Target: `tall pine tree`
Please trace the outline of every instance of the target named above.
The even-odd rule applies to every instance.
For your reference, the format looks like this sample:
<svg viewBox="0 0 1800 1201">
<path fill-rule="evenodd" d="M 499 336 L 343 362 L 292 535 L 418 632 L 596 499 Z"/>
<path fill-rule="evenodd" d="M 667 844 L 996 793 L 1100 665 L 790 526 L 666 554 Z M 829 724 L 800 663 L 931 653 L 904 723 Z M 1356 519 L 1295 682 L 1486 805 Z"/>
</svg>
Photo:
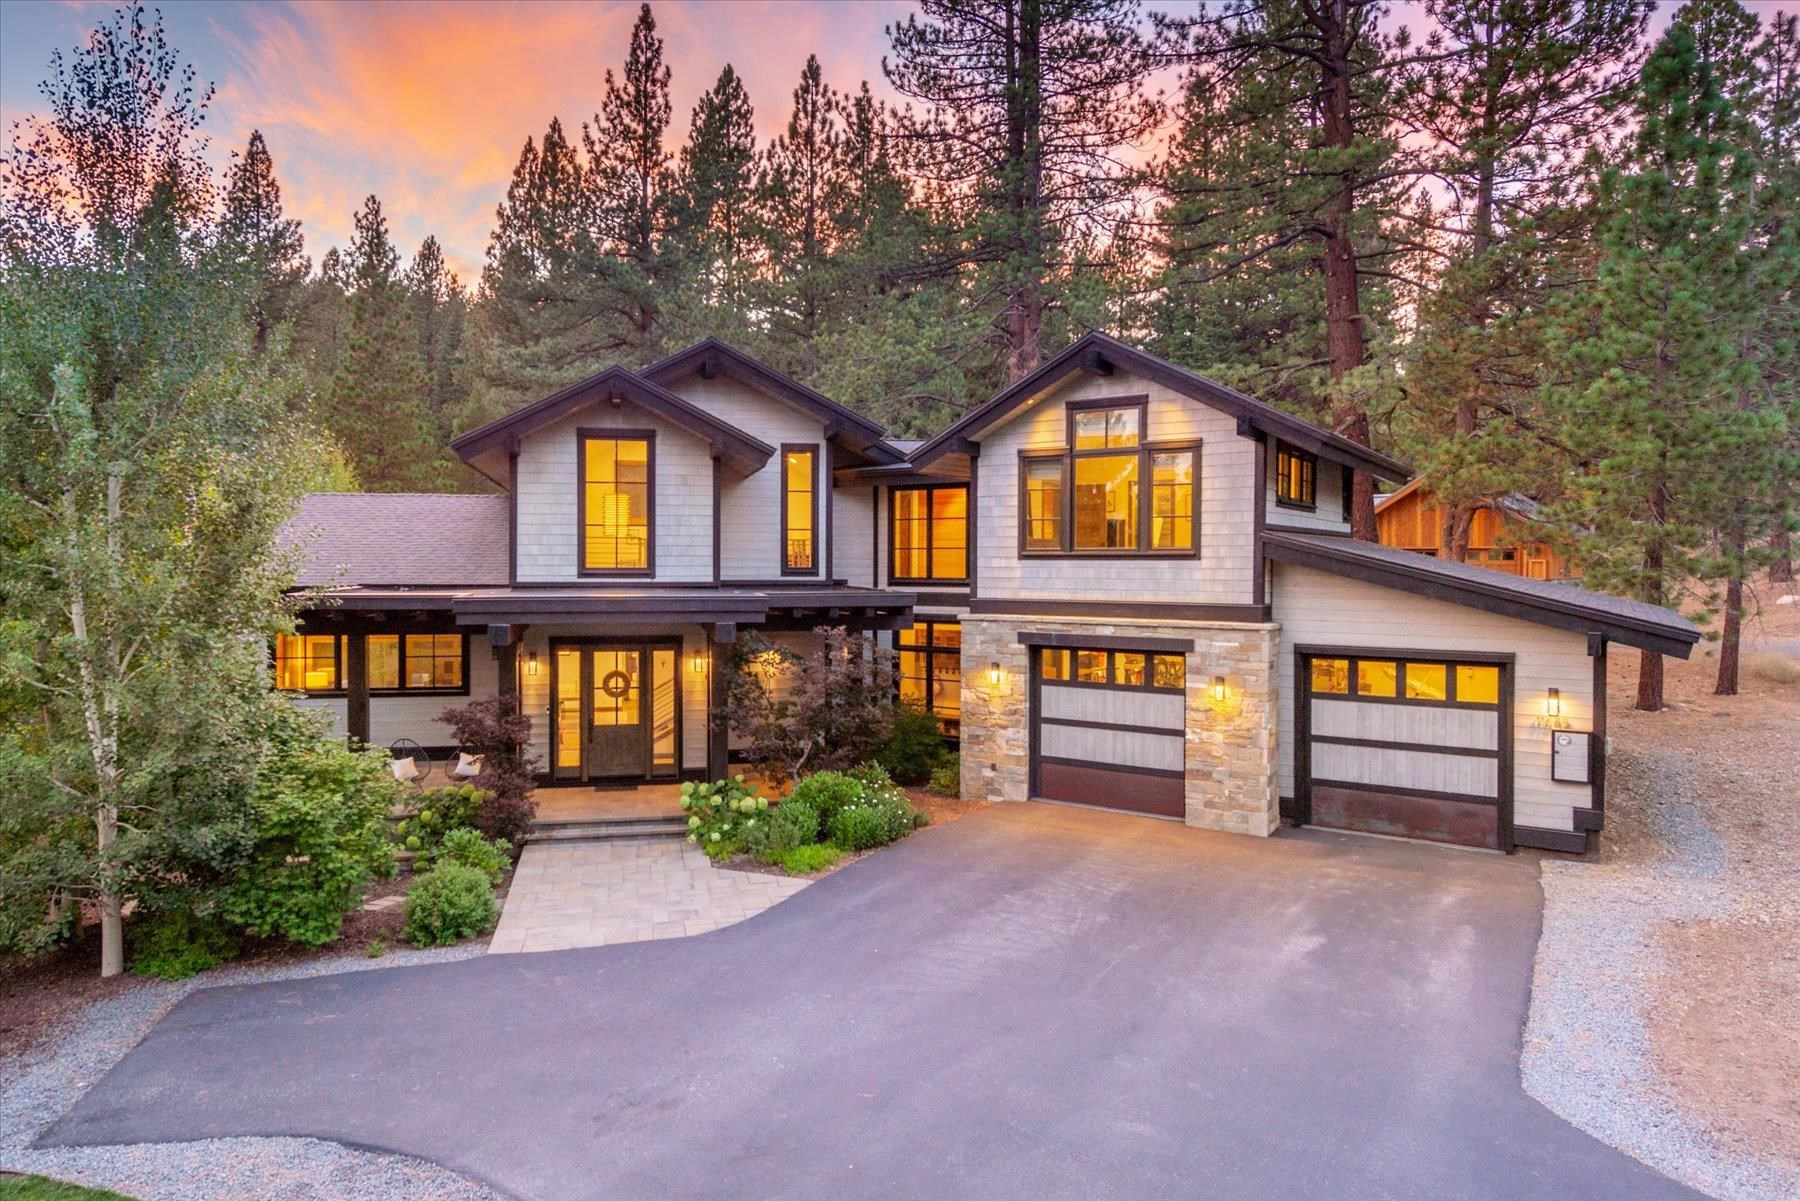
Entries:
<svg viewBox="0 0 1800 1201">
<path fill-rule="evenodd" d="M 261 131 L 253 131 L 245 151 L 228 170 L 224 205 L 214 244 L 226 263 L 244 282 L 249 292 L 249 318 L 253 331 L 253 346 L 258 354 L 266 351 L 272 330 L 293 316 L 310 264 L 303 256 L 303 242 L 298 221 L 284 217 L 280 187 Z"/>
</svg>

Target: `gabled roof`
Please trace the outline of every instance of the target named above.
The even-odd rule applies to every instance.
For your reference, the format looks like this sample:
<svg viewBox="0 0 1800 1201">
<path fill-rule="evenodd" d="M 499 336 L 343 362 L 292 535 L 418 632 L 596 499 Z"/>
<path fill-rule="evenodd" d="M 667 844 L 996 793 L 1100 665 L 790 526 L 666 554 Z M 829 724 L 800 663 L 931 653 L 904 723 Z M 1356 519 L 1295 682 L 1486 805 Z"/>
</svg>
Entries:
<svg viewBox="0 0 1800 1201">
<path fill-rule="evenodd" d="M 285 524 L 277 540 L 284 548 L 297 548 L 302 558 L 296 582 L 305 587 L 364 586 L 393 587 L 506 585 L 509 577 L 510 506 L 504 495 L 412 493 L 317 493 L 304 496 L 294 517 Z"/>
<path fill-rule="evenodd" d="M 505 486 L 509 483 L 494 460 L 527 433 L 595 403 L 630 401 L 710 443 L 711 453 L 745 475 L 761 468 L 775 452 L 774 448 L 622 366 L 615 365 L 453 440 L 450 447 L 479 471 Z"/>
<path fill-rule="evenodd" d="M 1278 438 L 1323 457 L 1389 480 L 1409 480 L 1413 474 L 1404 464 L 1318 426 L 1285 413 L 1265 403 L 1097 331 L 1089 333 L 1037 369 L 913 451 L 909 457 L 916 465 L 925 466 L 944 455 L 967 449 L 969 442 L 1079 371 L 1108 375 L 1117 367 L 1155 381 L 1176 392 L 1239 418 L 1240 424 Z"/>
<path fill-rule="evenodd" d="M 640 370 L 641 377 L 666 386 L 692 373 L 708 378 L 722 374 L 813 417 L 826 426 L 827 438 L 881 463 L 900 462 L 905 456 L 887 442 L 881 426 L 716 338 L 711 336 Z"/>
<path fill-rule="evenodd" d="M 1685 659 L 1701 636 L 1699 630 L 1679 614 L 1652 604 L 1590 591 L 1572 584 L 1530 579 L 1341 536 L 1264 531 L 1264 552 L 1272 560 L 1311 568 L 1542 625 L 1601 636 L 1611 641 Z"/>
<path fill-rule="evenodd" d="M 1543 521 L 1543 506 L 1537 500 L 1515 491 L 1486 498 L 1483 503 L 1525 521 Z M 1428 477 L 1422 473 L 1394 492 L 1376 497 L 1374 508 L 1376 512 L 1380 513 L 1399 501 L 1425 489 Z"/>
</svg>

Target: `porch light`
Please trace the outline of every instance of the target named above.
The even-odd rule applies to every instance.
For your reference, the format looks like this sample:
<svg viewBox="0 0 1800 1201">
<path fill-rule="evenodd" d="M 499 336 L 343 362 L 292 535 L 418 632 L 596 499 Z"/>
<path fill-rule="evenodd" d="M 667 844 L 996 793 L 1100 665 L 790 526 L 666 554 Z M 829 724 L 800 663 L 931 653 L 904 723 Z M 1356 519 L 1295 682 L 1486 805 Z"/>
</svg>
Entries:
<svg viewBox="0 0 1800 1201">
<path fill-rule="evenodd" d="M 1222 702 L 1226 699 L 1227 693 L 1226 678 L 1222 675 L 1214 675 L 1212 683 L 1212 696 L 1214 701 Z"/>
<path fill-rule="evenodd" d="M 1002 681 L 1002 672 L 1000 666 L 997 661 L 990 661 L 987 671 L 987 675 L 988 681 L 991 686 L 998 687 Z"/>
<path fill-rule="evenodd" d="M 706 669 L 706 656 L 702 653 L 696 653 L 692 660 L 692 671 L 696 674 L 703 674 Z"/>
<path fill-rule="evenodd" d="M 534 651 L 527 654 L 527 674 L 535 677 L 539 672 L 538 654 Z"/>
<path fill-rule="evenodd" d="M 1546 714 L 1551 717 L 1561 717 L 1561 706 L 1560 689 L 1555 687 L 1547 688 L 1547 695 L 1545 705 Z"/>
</svg>

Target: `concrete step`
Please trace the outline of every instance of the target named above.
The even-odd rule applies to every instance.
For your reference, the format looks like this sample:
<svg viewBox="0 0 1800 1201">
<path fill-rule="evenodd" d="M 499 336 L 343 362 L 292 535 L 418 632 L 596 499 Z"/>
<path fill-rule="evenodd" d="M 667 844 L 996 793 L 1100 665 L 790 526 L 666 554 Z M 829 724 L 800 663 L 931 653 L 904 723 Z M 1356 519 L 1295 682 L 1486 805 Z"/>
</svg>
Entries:
<svg viewBox="0 0 1800 1201">
<path fill-rule="evenodd" d="M 660 838 L 684 838 L 688 828 L 684 817 L 616 819 L 603 820 L 538 822 L 523 840 L 528 843 L 539 842 L 603 841 L 623 839 Z"/>
</svg>

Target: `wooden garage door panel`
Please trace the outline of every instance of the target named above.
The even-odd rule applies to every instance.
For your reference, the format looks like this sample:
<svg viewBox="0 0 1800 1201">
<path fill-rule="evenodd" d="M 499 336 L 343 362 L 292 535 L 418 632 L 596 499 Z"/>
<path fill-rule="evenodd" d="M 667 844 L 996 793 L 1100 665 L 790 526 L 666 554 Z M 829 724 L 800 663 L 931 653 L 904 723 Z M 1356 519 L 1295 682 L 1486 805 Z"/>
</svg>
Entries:
<svg viewBox="0 0 1800 1201">
<path fill-rule="evenodd" d="M 1043 799 L 1095 805 L 1137 813 L 1178 818 L 1185 815 L 1185 785 L 1182 777 L 1139 774 L 1109 769 L 1098 765 L 1040 761 L 1038 765 L 1038 787 L 1036 795 Z"/>
<path fill-rule="evenodd" d="M 1184 739 L 1178 735 L 1059 725 L 1047 720 L 1041 726 L 1039 738 L 1040 753 L 1048 757 L 1168 771 L 1182 771 L 1184 761 Z"/>
<path fill-rule="evenodd" d="M 1417 750 L 1344 745 L 1315 741 L 1312 747 L 1312 775 L 1315 779 L 1345 782 L 1380 787 L 1495 798 L 1498 790 L 1498 764 L 1495 758 L 1435 753 Z"/>
<path fill-rule="evenodd" d="M 1317 735 L 1492 750 L 1498 747 L 1499 715 L 1496 710 L 1384 704 L 1314 696 L 1311 708 L 1312 734 Z"/>
<path fill-rule="evenodd" d="M 1040 713 L 1043 718 L 1110 723 L 1179 731 L 1184 729 L 1185 697 L 1182 693 L 1091 687 L 1062 687 L 1046 684 L 1040 690 Z"/>
<path fill-rule="evenodd" d="M 1498 806 L 1457 801 L 1449 798 L 1418 797 L 1370 790 L 1333 787 L 1321 783 L 1312 787 L 1313 822 L 1320 826 L 1499 850 Z"/>
</svg>

